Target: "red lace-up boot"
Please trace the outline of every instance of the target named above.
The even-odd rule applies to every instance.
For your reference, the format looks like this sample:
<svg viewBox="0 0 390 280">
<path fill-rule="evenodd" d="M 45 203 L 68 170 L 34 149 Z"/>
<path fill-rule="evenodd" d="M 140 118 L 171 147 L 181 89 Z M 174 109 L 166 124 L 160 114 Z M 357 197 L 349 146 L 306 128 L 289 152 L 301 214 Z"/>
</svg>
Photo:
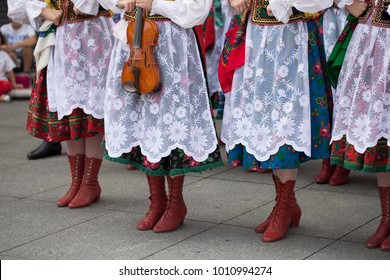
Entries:
<svg viewBox="0 0 390 280">
<path fill-rule="evenodd" d="M 292 227 L 298 227 L 301 215 L 301 209 L 297 201 L 295 196 L 295 192 L 293 191 L 290 202 L 291 215 L 292 221 L 296 222 L 289 225 Z M 263 233 L 266 229 L 268 225 L 271 218 L 275 211 L 275 205 L 272 211 L 265 221 L 260 224 L 255 228 L 255 232 L 258 233 Z M 276 192 L 276 196 L 275 201 L 277 201 L 277 197 L 279 196 L 280 186 L 279 187 L 280 181 L 278 177 L 273 175 L 273 178 L 275 186 Z"/>
<path fill-rule="evenodd" d="M 326 159 L 322 159 L 322 165 L 321 170 L 319 174 L 316 178 L 316 183 L 319 184 L 327 184 L 329 181 L 335 169 L 335 166 L 330 164 L 330 159 L 328 158 L 324 158 Z"/>
<path fill-rule="evenodd" d="M 351 171 L 346 169 L 341 166 L 337 166 L 330 179 L 329 180 L 329 184 L 332 186 L 337 186 L 345 184 L 348 182 L 350 172 Z"/>
<path fill-rule="evenodd" d="M 380 223 L 376 231 L 366 242 L 366 248 L 376 248 L 380 247 L 383 242 L 389 237 L 390 233 L 390 187 L 378 187 L 382 215 Z M 387 249 L 388 241 L 383 245 Z"/>
<path fill-rule="evenodd" d="M 292 195 L 295 185 L 295 180 L 290 180 L 283 184 L 278 178 L 279 184 L 279 194 L 276 203 L 274 212 L 270 219 L 268 226 L 265 231 L 262 237 L 262 242 L 271 242 L 279 240 L 284 238 L 287 232 L 288 227 L 292 224 L 293 225 L 298 225 L 300 217 L 295 217 L 292 219 L 290 203 Z"/>
<path fill-rule="evenodd" d="M 184 201 L 182 192 L 183 190 L 184 176 L 167 177 L 167 178 L 169 190 L 168 203 L 165 212 L 161 218 L 153 228 L 154 232 L 158 233 L 172 231 L 177 229 L 184 221 L 187 212 L 187 208 Z"/>
<path fill-rule="evenodd" d="M 142 231 L 147 230 L 153 229 L 153 228 L 160 219 L 164 213 L 166 209 L 167 203 L 168 198 L 165 189 L 165 177 L 161 176 L 154 176 L 146 175 L 149 187 L 150 193 L 150 198 L 151 202 L 149 210 L 144 218 L 137 223 L 137 229 Z"/>
<path fill-rule="evenodd" d="M 385 251 L 390 251 L 390 234 L 381 244 L 380 248 Z"/>
<path fill-rule="evenodd" d="M 72 181 L 69 189 L 67 193 L 61 198 L 57 201 L 57 206 L 60 207 L 67 207 L 77 194 L 79 190 L 82 180 L 84 172 L 85 160 L 85 155 L 79 154 L 75 155 L 77 156 L 72 156 L 68 155 L 68 159 L 69 161 Z"/>
<path fill-rule="evenodd" d="M 68 208 L 80 208 L 88 206 L 95 202 L 99 200 L 101 192 L 101 189 L 98 180 L 98 176 L 100 168 L 102 163 L 102 159 L 90 158 L 86 157 L 85 162 L 85 167 L 83 179 L 79 190 L 75 198 L 69 203 Z"/>
</svg>

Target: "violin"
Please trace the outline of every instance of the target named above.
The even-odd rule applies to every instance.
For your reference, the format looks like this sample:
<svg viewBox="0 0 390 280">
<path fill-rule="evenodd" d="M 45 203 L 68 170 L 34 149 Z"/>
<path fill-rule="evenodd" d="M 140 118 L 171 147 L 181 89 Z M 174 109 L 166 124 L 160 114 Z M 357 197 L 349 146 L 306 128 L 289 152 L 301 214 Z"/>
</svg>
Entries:
<svg viewBox="0 0 390 280">
<path fill-rule="evenodd" d="M 144 94 L 153 92 L 161 89 L 161 77 L 159 67 L 154 58 L 154 49 L 158 42 L 159 30 L 157 24 L 153 21 L 143 17 L 143 8 L 137 7 L 136 19 L 130 22 L 127 28 L 127 37 L 130 48 L 130 56 L 127 62 L 125 62 L 122 74 L 122 84 L 125 90 L 135 93 Z"/>
</svg>

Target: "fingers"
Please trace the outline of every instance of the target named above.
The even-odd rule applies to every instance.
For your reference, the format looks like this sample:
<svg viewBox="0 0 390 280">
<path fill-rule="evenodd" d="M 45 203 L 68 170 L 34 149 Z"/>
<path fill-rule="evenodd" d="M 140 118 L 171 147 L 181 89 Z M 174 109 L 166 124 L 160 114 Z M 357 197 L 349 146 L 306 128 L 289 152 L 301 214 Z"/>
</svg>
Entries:
<svg viewBox="0 0 390 280">
<path fill-rule="evenodd" d="M 55 11 L 57 12 L 53 19 L 53 21 L 54 25 L 59 26 L 61 24 L 62 16 L 62 12 L 60 9 L 59 11 Z"/>
<path fill-rule="evenodd" d="M 239 0 L 233 3 L 232 2 L 232 7 L 234 8 L 236 12 L 241 14 L 242 13 L 246 11 L 249 7 L 251 3 L 251 1 L 249 0 Z"/>
<path fill-rule="evenodd" d="M 138 7 L 148 10 L 151 10 L 152 6 L 152 0 L 135 0 L 135 6 Z"/>
<path fill-rule="evenodd" d="M 133 2 L 128 3 L 128 12 L 132 12 L 135 8 L 135 1 L 131 1 Z"/>
<path fill-rule="evenodd" d="M 357 2 L 355 1 L 352 5 L 348 6 L 346 6 L 346 8 L 350 13 L 351 14 L 355 17 L 360 17 L 364 12 L 367 8 L 367 4 L 364 2 Z"/>
<path fill-rule="evenodd" d="M 267 12 L 268 16 L 274 16 L 271 8 L 270 7 L 269 5 L 267 8 Z"/>
<path fill-rule="evenodd" d="M 129 13 L 130 13 L 134 10 L 135 6 L 135 0 L 122 0 L 118 1 L 116 5 L 120 8 L 124 10 Z"/>
<path fill-rule="evenodd" d="M 130 13 L 134 10 L 135 6 L 135 0 L 129 0 L 125 1 L 118 1 L 117 6 L 122 9 L 123 9 L 127 12 Z"/>
</svg>

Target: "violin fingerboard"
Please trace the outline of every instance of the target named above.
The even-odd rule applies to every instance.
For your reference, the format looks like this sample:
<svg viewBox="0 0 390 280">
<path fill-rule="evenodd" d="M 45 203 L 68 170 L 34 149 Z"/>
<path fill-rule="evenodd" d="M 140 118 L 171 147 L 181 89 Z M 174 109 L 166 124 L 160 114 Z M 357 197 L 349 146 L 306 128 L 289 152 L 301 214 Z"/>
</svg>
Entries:
<svg viewBox="0 0 390 280">
<path fill-rule="evenodd" d="M 133 48 L 140 48 L 141 46 L 142 39 L 143 21 L 143 9 L 139 7 L 137 7 L 136 24 L 133 44 Z"/>
</svg>

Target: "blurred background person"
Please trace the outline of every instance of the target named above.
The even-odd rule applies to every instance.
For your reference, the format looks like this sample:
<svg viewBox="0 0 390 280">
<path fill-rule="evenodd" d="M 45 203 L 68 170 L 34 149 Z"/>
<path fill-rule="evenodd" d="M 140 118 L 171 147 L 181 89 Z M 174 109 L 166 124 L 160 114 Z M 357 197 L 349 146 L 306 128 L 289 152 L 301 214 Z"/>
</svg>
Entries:
<svg viewBox="0 0 390 280">
<path fill-rule="evenodd" d="M 26 24 L 22 24 L 11 20 L 11 23 L 3 25 L 0 29 L 1 34 L 5 37 L 6 42 L 1 44 L 0 49 L 7 52 L 12 58 L 17 66 L 17 70 L 21 72 L 30 73 L 33 71 L 33 51 L 37 41 L 37 37 L 35 31 L 30 25 Z"/>
<path fill-rule="evenodd" d="M 15 65 L 13 61 L 9 55 L 4 51 L 0 49 L 0 102 L 7 102 L 11 101 L 11 99 L 9 95 L 8 95 L 12 89 L 22 88 L 22 85 L 16 83 L 15 79 L 15 75 L 13 71 L 15 67 Z M 4 41 L 4 37 L 0 35 L 0 39 L 1 45 Z"/>
<path fill-rule="evenodd" d="M 24 26 L 28 26 L 29 20 L 27 14 L 26 9 L 39 10 L 39 7 L 42 8 L 46 7 L 46 3 L 38 1 L 24 0 L 7 0 L 7 11 L 8 15 L 13 21 L 23 25 Z M 49 142 L 44 140 L 37 148 L 31 151 L 27 154 L 27 158 L 31 160 L 36 159 L 44 158 L 49 156 L 60 155 L 62 150 L 61 143 L 59 142 Z M 2 42 L 0 45 L 4 45 Z M 33 34 L 35 35 L 35 30 Z"/>
</svg>

